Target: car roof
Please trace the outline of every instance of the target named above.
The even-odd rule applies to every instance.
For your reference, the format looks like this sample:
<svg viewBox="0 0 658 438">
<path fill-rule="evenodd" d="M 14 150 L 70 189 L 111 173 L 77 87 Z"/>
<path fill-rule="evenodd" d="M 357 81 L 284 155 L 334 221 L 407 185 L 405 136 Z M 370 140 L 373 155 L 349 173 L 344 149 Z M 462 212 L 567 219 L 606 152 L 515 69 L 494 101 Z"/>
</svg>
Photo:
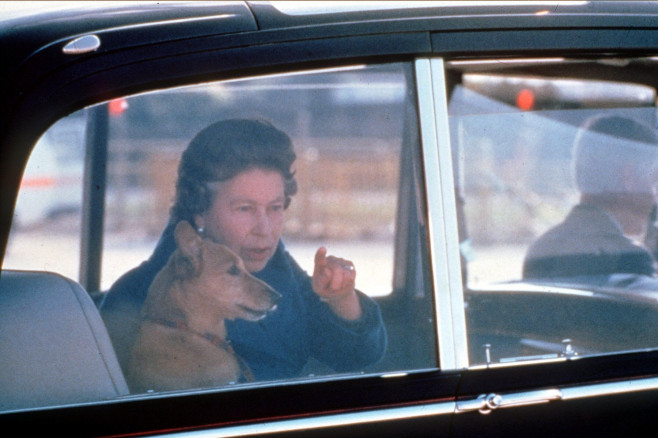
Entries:
<svg viewBox="0 0 658 438">
<path fill-rule="evenodd" d="M 6 55 L 3 62 L 9 69 L 8 74 L 37 54 L 57 49 L 57 55 L 62 56 L 61 48 L 75 38 L 89 34 L 103 35 L 100 51 L 119 49 L 163 41 L 226 33 L 257 30 L 256 23 L 246 4 L 239 1 L 219 6 L 216 2 L 193 2 L 189 4 L 174 2 L 0 2 L 0 51 Z"/>
<path fill-rule="evenodd" d="M 288 28 L 298 26 L 311 26 L 365 22 L 381 22 L 434 20 L 436 30 L 453 28 L 468 29 L 480 28 L 483 23 L 488 21 L 498 27 L 509 27 L 503 22 L 511 22 L 515 26 L 521 23 L 536 26 L 541 19 L 541 26 L 549 26 L 553 23 L 564 25 L 569 22 L 578 25 L 595 19 L 597 24 L 611 23 L 613 19 L 619 24 L 626 24 L 639 18 L 654 15 L 658 12 L 657 6 L 651 2 L 624 2 L 612 1 L 608 2 L 576 1 L 440 1 L 328 2 L 248 2 L 258 20 L 261 29 Z"/>
<path fill-rule="evenodd" d="M 0 51 L 3 55 L 3 68 L 0 74 L 0 87 L 8 84 L 9 89 L 20 89 L 20 84 L 13 84 L 12 77 L 19 77 L 21 85 L 33 82 L 55 70 L 76 60 L 74 55 L 63 53 L 63 48 L 80 37 L 93 35 L 98 38 L 98 46 L 92 51 L 100 54 L 162 42 L 184 41 L 194 38 L 246 34 L 258 36 L 249 43 L 260 44 L 353 36 L 431 32 L 477 31 L 503 29 L 622 28 L 634 27 L 657 28 L 658 2 L 550 2 L 528 1 L 476 2 L 453 1 L 439 2 L 422 1 L 350 2 L 259 2 L 174 2 L 93 1 L 89 2 L 22 2 L 0 1 Z M 445 51 L 446 43 L 427 44 L 427 51 Z M 85 52 L 72 52 L 77 56 Z"/>
<path fill-rule="evenodd" d="M 107 1 L 89 2 L 21 2 L 1 1 L 0 6 L 0 45 L 9 56 L 2 64 L 9 66 L 21 63 L 30 56 L 49 47 L 89 33 L 99 33 L 122 36 L 103 41 L 104 50 L 124 48 L 137 44 L 153 43 L 163 39 L 171 40 L 203 36 L 255 31 L 273 35 L 273 30 L 290 30 L 292 38 L 298 38 L 323 35 L 330 36 L 387 31 L 481 29 L 485 28 L 574 27 L 602 27 L 655 26 L 658 4 L 653 2 L 589 2 L 585 1 L 561 2 L 520 1 L 482 2 L 449 1 L 441 2 L 421 1 L 399 2 L 307 2 L 295 1 L 273 2 L 207 2 L 203 1 L 183 2 L 168 1 L 160 2 Z"/>
</svg>

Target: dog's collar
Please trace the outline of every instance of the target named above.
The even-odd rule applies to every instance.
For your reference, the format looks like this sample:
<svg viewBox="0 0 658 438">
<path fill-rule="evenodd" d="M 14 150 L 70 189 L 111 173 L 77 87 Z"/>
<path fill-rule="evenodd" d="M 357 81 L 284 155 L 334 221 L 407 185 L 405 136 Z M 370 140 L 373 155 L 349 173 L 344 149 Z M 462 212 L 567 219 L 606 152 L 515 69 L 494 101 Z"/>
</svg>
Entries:
<svg viewBox="0 0 658 438">
<path fill-rule="evenodd" d="M 222 338 L 211 333 L 202 333 L 195 330 L 188 326 L 184 321 L 176 320 L 172 321 L 164 318 L 145 317 L 144 319 L 170 328 L 177 329 L 187 332 L 202 338 L 208 341 L 218 348 L 223 350 L 234 356 L 237 360 L 241 370 L 242 376 L 245 380 L 251 382 L 255 380 L 255 379 L 250 369 L 246 363 L 234 350 L 230 342 Z"/>
</svg>

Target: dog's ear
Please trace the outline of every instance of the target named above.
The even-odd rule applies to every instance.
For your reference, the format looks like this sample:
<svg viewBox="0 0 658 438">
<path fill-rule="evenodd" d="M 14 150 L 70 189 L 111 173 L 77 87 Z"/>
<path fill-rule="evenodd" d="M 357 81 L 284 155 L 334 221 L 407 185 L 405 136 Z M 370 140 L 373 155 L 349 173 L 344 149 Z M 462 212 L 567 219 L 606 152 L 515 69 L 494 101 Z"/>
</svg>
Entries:
<svg viewBox="0 0 658 438">
<path fill-rule="evenodd" d="M 182 221 L 177 224 L 174 234 L 180 253 L 174 260 L 175 271 L 177 276 L 184 277 L 196 276 L 200 272 L 202 263 L 203 243 L 202 239 L 196 232 L 189 222 Z"/>
</svg>

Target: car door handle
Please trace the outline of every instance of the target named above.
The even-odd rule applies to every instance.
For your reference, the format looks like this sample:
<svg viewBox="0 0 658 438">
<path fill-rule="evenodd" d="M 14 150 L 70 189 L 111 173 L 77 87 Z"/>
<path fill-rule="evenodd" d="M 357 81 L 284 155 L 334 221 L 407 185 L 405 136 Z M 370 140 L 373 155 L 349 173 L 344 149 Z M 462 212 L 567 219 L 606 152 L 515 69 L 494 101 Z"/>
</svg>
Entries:
<svg viewBox="0 0 658 438">
<path fill-rule="evenodd" d="M 477 411 L 483 414 L 488 414 L 493 410 L 501 408 L 516 407 L 545 403 L 550 401 L 562 399 L 562 392 L 558 389 L 546 389 L 542 390 L 505 394 L 483 394 L 474 399 L 461 401 L 457 402 L 456 411 L 458 413 Z"/>
</svg>

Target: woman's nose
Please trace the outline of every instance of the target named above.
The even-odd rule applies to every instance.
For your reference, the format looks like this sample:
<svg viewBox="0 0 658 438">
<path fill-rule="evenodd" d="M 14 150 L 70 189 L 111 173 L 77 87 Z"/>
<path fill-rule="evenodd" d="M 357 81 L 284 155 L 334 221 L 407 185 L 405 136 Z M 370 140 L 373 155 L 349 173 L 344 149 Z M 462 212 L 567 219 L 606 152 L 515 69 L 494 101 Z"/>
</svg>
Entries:
<svg viewBox="0 0 658 438">
<path fill-rule="evenodd" d="M 257 234 L 263 235 L 267 235 L 271 232 L 272 228 L 270 219 L 266 212 L 258 210 L 255 215 L 253 231 Z"/>
</svg>

